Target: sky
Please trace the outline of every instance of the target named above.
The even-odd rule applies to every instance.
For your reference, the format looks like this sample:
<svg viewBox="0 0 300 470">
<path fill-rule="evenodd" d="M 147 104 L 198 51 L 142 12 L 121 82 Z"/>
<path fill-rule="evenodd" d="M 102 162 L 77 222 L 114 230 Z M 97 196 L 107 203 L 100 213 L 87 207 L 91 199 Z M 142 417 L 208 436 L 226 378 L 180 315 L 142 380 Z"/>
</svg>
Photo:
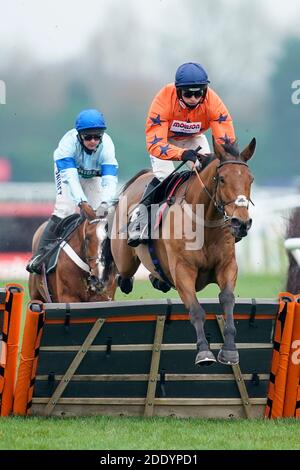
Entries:
<svg viewBox="0 0 300 470">
<path fill-rule="evenodd" d="M 26 50 L 39 62 L 46 63 L 68 60 L 73 58 L 85 51 L 93 35 L 104 27 L 104 21 L 107 21 L 106 12 L 110 11 L 109 21 L 114 24 L 125 5 L 132 6 L 145 36 L 149 35 L 152 41 L 159 43 L 161 34 L 173 34 L 177 30 L 178 36 L 182 41 L 182 31 L 187 38 L 185 16 L 193 14 L 195 3 L 191 0 L 180 2 L 173 0 L 84 0 L 84 2 L 77 0 L 0 0 L 0 48 L 2 61 L 8 60 L 13 51 Z M 260 0 L 256 7 L 256 16 L 265 18 L 268 22 L 268 28 L 265 32 L 266 42 L 270 35 L 275 36 L 275 42 L 280 41 L 288 33 L 299 34 L 300 8 L 299 2 L 294 0 Z M 229 16 L 243 4 L 247 6 L 249 0 L 222 0 L 221 3 L 226 5 Z M 201 26 L 201 4 L 212 4 L 211 0 L 198 0 L 199 10 L 199 23 Z M 249 20 L 249 28 L 256 28 L 256 18 L 252 16 Z M 133 35 L 134 30 L 127 33 Z"/>
</svg>

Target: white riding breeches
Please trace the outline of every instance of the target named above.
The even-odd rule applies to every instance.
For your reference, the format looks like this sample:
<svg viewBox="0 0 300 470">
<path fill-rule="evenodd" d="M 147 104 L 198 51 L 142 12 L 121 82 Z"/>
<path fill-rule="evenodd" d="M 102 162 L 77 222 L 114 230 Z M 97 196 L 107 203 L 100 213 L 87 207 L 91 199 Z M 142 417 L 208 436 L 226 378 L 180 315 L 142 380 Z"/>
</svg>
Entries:
<svg viewBox="0 0 300 470">
<path fill-rule="evenodd" d="M 208 141 L 205 135 L 203 134 L 194 137 L 190 137 L 180 140 L 176 140 L 170 137 L 167 141 L 171 144 L 184 149 L 190 149 L 194 150 L 200 145 L 202 149 L 198 153 L 205 154 L 210 153 L 210 149 Z M 173 161 L 167 160 L 163 160 L 156 157 L 150 155 L 151 164 L 154 175 L 161 181 L 174 171 L 175 167 Z M 192 162 L 187 162 L 187 165 L 192 169 Z"/>
<path fill-rule="evenodd" d="M 54 209 L 53 214 L 60 218 L 64 218 L 76 212 L 77 207 L 70 195 L 69 190 L 68 184 L 61 182 L 59 172 L 55 175 L 56 189 L 56 200 Z M 87 198 L 87 201 L 95 211 L 100 205 L 102 201 L 101 194 L 101 177 L 94 177 L 92 178 L 80 178 L 80 183 L 85 194 Z"/>
</svg>

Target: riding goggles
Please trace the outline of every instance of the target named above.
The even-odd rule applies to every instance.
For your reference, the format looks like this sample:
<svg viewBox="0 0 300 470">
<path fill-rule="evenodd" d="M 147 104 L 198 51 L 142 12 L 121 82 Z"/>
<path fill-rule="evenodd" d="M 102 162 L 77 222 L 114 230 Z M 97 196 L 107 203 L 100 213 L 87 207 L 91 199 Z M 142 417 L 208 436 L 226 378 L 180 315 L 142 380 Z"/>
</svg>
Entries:
<svg viewBox="0 0 300 470">
<path fill-rule="evenodd" d="M 201 88 L 202 89 L 199 88 L 195 89 L 183 89 L 182 92 L 182 97 L 186 98 L 190 98 L 194 96 L 197 99 L 203 96 L 205 92 L 205 89 Z"/>
<path fill-rule="evenodd" d="M 81 134 L 82 139 L 86 141 L 96 140 L 98 141 L 102 140 L 103 136 L 103 134 Z"/>
</svg>

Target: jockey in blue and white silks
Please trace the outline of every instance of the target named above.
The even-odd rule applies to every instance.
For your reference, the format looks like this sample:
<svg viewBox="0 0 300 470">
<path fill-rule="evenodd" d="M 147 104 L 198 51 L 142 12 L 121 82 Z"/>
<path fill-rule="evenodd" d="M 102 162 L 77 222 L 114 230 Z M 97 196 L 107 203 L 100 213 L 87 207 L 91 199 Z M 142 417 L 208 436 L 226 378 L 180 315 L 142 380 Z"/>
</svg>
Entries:
<svg viewBox="0 0 300 470">
<path fill-rule="evenodd" d="M 115 155 L 115 148 L 111 138 L 107 133 L 103 133 L 102 140 L 96 149 L 91 153 L 84 147 L 80 141 L 80 137 L 76 129 L 72 129 L 64 135 L 54 153 L 56 190 L 57 195 L 54 214 L 61 218 L 71 214 L 75 211 L 75 207 L 81 202 L 86 201 L 95 209 L 99 207 L 101 203 L 111 204 L 115 196 L 118 180 L 118 165 Z"/>
<path fill-rule="evenodd" d="M 54 153 L 54 168 L 56 188 L 56 200 L 53 213 L 41 237 L 37 253 L 30 261 L 26 268 L 30 273 L 41 274 L 41 266 L 40 259 L 45 253 L 50 243 L 54 241 L 57 236 L 55 232 L 58 223 L 64 218 L 76 212 L 76 208 L 83 202 L 87 202 L 95 210 L 103 205 L 103 212 L 112 203 L 115 197 L 118 181 L 118 165 L 115 155 L 115 149 L 112 139 L 105 131 L 107 127 L 103 114 L 93 108 L 81 112 L 77 117 L 74 129 L 69 130 L 61 139 Z"/>
</svg>

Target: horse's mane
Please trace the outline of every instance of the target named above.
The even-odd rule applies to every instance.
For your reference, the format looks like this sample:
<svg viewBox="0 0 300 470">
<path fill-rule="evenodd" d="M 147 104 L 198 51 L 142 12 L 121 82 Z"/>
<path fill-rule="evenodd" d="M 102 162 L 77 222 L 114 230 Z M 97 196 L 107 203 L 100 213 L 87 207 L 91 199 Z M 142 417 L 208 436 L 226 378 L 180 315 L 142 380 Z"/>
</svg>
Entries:
<svg viewBox="0 0 300 470">
<path fill-rule="evenodd" d="M 226 153 L 227 153 L 236 158 L 239 158 L 240 154 L 240 152 L 238 148 L 237 142 L 236 141 L 232 143 L 230 142 L 225 142 L 222 146 Z"/>
<path fill-rule="evenodd" d="M 127 182 L 126 183 L 122 188 L 120 192 L 121 193 L 122 193 L 135 181 L 141 176 L 147 173 L 151 172 L 151 170 L 149 169 L 142 169 Z"/>
<path fill-rule="evenodd" d="M 240 153 L 236 142 L 232 143 L 227 142 L 227 143 L 222 144 L 223 149 L 224 147 L 225 152 L 229 154 L 233 157 L 237 159 L 240 157 Z M 213 153 L 208 153 L 210 154 L 205 154 L 205 158 L 201 159 L 202 167 L 201 171 L 205 169 L 208 165 L 217 159 L 216 155 Z"/>
</svg>

